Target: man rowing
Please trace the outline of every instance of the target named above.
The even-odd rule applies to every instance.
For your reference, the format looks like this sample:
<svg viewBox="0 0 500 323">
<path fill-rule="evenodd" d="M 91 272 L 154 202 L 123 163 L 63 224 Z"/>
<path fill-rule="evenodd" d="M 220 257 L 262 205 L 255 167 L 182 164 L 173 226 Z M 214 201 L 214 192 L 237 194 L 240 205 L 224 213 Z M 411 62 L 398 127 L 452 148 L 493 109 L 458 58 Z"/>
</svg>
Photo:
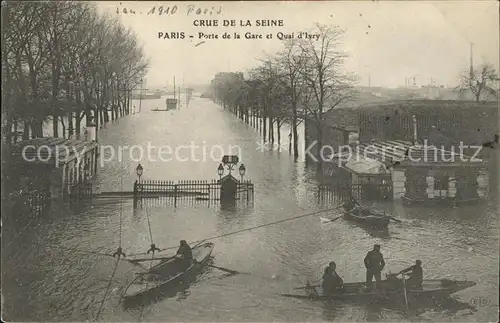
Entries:
<svg viewBox="0 0 500 323">
<path fill-rule="evenodd" d="M 359 207 L 359 203 L 352 197 L 350 199 L 343 204 L 344 209 L 348 211 L 351 211 L 357 209 Z"/>
<path fill-rule="evenodd" d="M 176 254 L 176 258 L 182 261 L 183 265 L 183 267 L 187 268 L 188 267 L 192 264 L 193 257 L 191 247 L 189 246 L 185 240 L 181 240 L 179 249 L 178 249 Z"/>
<path fill-rule="evenodd" d="M 332 261 L 333 262 L 330 262 L 328 267 L 326 267 L 324 271 L 322 284 L 323 292 L 326 294 L 331 294 L 342 290 L 343 288 L 343 281 L 341 277 L 336 273 L 336 263 Z"/>
<path fill-rule="evenodd" d="M 385 266 L 385 262 L 382 254 L 380 251 L 380 245 L 375 244 L 372 251 L 369 251 L 364 259 L 364 263 L 366 268 L 366 286 L 369 291 L 372 286 L 372 280 L 375 276 L 376 284 L 376 288 L 378 288 L 381 280 L 381 272 Z"/>
<path fill-rule="evenodd" d="M 407 286 L 410 287 L 416 288 L 420 288 L 422 287 L 423 277 L 423 270 L 421 266 L 421 262 L 420 260 L 416 260 L 415 265 L 413 265 L 403 270 L 396 274 L 395 275 L 403 274 L 410 275 L 410 277 L 406 282 Z"/>
</svg>

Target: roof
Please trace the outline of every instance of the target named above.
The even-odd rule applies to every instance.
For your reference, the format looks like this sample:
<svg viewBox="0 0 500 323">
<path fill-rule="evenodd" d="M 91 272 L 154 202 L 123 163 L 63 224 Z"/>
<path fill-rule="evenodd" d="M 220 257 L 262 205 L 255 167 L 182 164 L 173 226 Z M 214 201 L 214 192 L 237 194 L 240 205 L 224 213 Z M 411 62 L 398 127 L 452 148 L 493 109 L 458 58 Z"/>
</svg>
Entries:
<svg viewBox="0 0 500 323">
<path fill-rule="evenodd" d="M 58 167 L 80 156 L 90 150 L 94 149 L 98 144 L 94 141 L 88 141 L 71 139 L 48 137 L 44 137 L 21 141 L 14 146 L 12 156 L 18 159 L 18 162 L 23 163 L 46 164 Z"/>
<path fill-rule="evenodd" d="M 384 174 L 388 173 L 386 166 L 381 162 L 375 159 L 360 156 L 356 156 L 356 158 L 352 158 L 343 166 L 352 172 L 359 174 Z"/>
<path fill-rule="evenodd" d="M 379 108 L 381 109 L 388 108 L 427 108 L 438 109 L 442 108 L 455 109 L 459 108 L 462 109 L 475 109 L 479 108 L 496 109 L 498 108 L 498 102 L 482 102 L 459 100 L 442 100 L 420 99 L 412 99 L 410 100 L 388 100 L 380 102 L 375 102 L 363 104 L 359 106 L 360 109 L 365 110 L 371 110 Z"/>
<path fill-rule="evenodd" d="M 462 155 L 458 152 L 446 150 L 432 145 L 414 145 L 410 142 L 399 140 L 393 141 L 374 141 L 362 143 L 358 145 L 358 151 L 364 156 L 375 159 L 388 166 L 397 164 L 401 165 L 422 166 L 455 166 L 459 165 L 476 166 L 484 166 L 483 160 L 476 158 L 472 159 L 472 156 Z"/>
</svg>

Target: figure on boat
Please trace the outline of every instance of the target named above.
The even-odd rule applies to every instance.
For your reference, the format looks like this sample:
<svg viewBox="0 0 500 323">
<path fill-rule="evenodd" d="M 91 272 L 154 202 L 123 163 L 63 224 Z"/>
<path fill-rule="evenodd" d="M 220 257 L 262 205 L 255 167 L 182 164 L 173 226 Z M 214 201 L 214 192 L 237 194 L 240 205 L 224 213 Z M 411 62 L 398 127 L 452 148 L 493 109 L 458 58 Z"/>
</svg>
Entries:
<svg viewBox="0 0 500 323">
<path fill-rule="evenodd" d="M 177 250 L 176 257 L 178 259 L 182 262 L 184 267 L 187 268 L 191 265 L 193 260 L 193 256 L 191 247 L 187 244 L 186 240 L 181 240 L 179 249 Z"/>
<path fill-rule="evenodd" d="M 352 211 L 356 209 L 360 206 L 358 202 L 351 196 L 348 201 L 346 201 L 343 205 L 344 209 L 348 211 Z"/>
<path fill-rule="evenodd" d="M 423 270 L 421 266 L 421 262 L 420 260 L 416 260 L 415 264 L 403 270 L 396 274 L 395 275 L 403 274 L 410 275 L 410 277 L 406 282 L 407 286 L 413 288 L 422 288 L 423 278 Z"/>
<path fill-rule="evenodd" d="M 323 291 L 327 294 L 332 294 L 336 292 L 342 291 L 343 287 L 343 281 L 341 277 L 336 273 L 336 263 L 332 261 L 333 262 L 330 262 L 328 267 L 325 268 L 322 280 L 322 285 Z"/>
<path fill-rule="evenodd" d="M 380 245 L 375 244 L 372 251 L 369 251 L 364 259 L 364 263 L 366 268 L 366 286 L 369 291 L 372 286 L 372 280 L 375 276 L 376 284 L 377 289 L 381 281 L 381 272 L 385 266 L 385 262 L 383 256 L 383 255 L 380 251 Z"/>
</svg>

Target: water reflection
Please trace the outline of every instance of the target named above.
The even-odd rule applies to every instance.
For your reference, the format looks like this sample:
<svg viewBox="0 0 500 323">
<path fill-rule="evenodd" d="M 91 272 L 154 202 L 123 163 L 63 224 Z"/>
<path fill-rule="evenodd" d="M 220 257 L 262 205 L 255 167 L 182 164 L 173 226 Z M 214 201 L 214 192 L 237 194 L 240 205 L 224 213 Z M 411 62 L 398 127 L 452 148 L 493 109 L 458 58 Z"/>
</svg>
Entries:
<svg viewBox="0 0 500 323">
<path fill-rule="evenodd" d="M 160 249 L 178 245 L 179 240 L 195 241 L 317 211 L 315 172 L 305 168 L 303 162 L 294 163 L 288 152 L 262 152 L 257 150 L 258 133 L 207 100 L 194 99 L 190 107 L 163 118 L 158 113 L 146 111 L 149 103 L 144 102 L 141 114 L 126 117 L 100 131 L 100 143 L 104 145 L 144 145 L 148 142 L 158 145 L 206 141 L 208 145 L 241 145 L 247 176 L 256 185 L 254 207 L 224 210 L 213 204 L 175 204 L 171 201 L 145 200 L 134 209 L 132 201 L 95 199 L 88 206 L 73 211 L 60 207 L 43 217 L 18 221 L 14 229 L 2 231 L 2 244 L 5 240 L 11 246 L 2 246 L 2 291 L 7 301 L 5 311 L 10 321 L 87 321 L 92 308 L 98 306 L 108 283 L 115 259 L 90 253 L 112 254 L 121 242 L 127 255 L 146 252 L 151 244 L 147 218 L 149 213 L 153 240 Z M 345 282 L 364 281 L 363 259 L 374 243 L 381 243 L 388 270 L 399 270 L 422 258 L 426 277 L 468 279 L 479 282 L 476 288 L 461 292 L 464 299 L 478 293 L 492 299 L 498 299 L 498 223 L 494 206 L 434 210 L 430 208 L 406 207 L 396 203 L 380 205 L 397 218 L 403 220 L 402 224 L 390 224 L 388 231 L 374 232 L 349 223 L 342 219 L 330 224 L 322 224 L 317 215 L 244 232 L 214 240 L 217 265 L 252 274 L 233 276 L 215 284 L 204 279 L 166 294 L 143 313 L 144 320 L 198 321 L 202 319 L 210 321 L 332 320 L 339 321 L 389 320 L 402 321 L 404 303 L 397 310 L 337 304 L 322 307 L 321 303 L 304 302 L 300 304 L 281 298 L 275 294 L 321 277 L 322 268 L 334 259 Z M 145 178 L 167 180 L 192 179 L 214 179 L 219 160 L 198 162 L 145 162 Z M 124 190 L 130 190 L 135 179 L 136 162 L 124 155 L 124 160 L 106 163 L 97 177 L 103 192 L 120 190 L 122 177 Z M 122 296 L 113 290 L 125 287 L 138 269 L 124 261 L 118 267 L 104 311 L 107 321 L 133 321 L 138 317 L 113 307 Z M 431 316 L 430 312 L 439 311 L 431 321 L 442 321 L 441 313 L 465 303 L 427 308 L 419 317 Z M 494 306 L 483 306 L 474 319 L 490 320 L 498 312 Z M 332 211 L 322 216 L 334 218 L 338 212 Z M 85 254 L 71 248 L 90 252 Z M 120 221 L 123 232 L 120 240 Z"/>
<path fill-rule="evenodd" d="M 147 296 L 134 298 L 122 298 L 122 305 L 125 310 L 132 310 L 137 309 L 156 304 L 165 300 L 174 298 L 177 300 L 185 300 L 191 293 L 189 289 L 194 280 L 192 277 L 190 280 L 188 279 L 182 281 L 177 285 L 172 287 L 166 288 L 162 288 L 148 294 Z"/>
</svg>

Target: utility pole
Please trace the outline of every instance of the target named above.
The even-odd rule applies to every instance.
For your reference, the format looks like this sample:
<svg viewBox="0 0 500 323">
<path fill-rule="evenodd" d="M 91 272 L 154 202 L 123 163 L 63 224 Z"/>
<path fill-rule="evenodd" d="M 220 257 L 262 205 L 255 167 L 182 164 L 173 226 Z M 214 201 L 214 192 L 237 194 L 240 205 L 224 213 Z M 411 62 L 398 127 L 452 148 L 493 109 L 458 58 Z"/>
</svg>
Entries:
<svg viewBox="0 0 500 323">
<path fill-rule="evenodd" d="M 368 79 L 368 86 L 370 89 L 371 85 L 371 77 L 369 74 Z"/>
<path fill-rule="evenodd" d="M 471 41 L 470 46 L 470 77 L 472 80 L 474 75 L 473 60 L 473 44 Z"/>
<path fill-rule="evenodd" d="M 142 108 L 142 104 L 143 88 L 143 79 L 141 78 L 140 96 L 139 103 L 139 112 L 141 112 Z"/>
</svg>

